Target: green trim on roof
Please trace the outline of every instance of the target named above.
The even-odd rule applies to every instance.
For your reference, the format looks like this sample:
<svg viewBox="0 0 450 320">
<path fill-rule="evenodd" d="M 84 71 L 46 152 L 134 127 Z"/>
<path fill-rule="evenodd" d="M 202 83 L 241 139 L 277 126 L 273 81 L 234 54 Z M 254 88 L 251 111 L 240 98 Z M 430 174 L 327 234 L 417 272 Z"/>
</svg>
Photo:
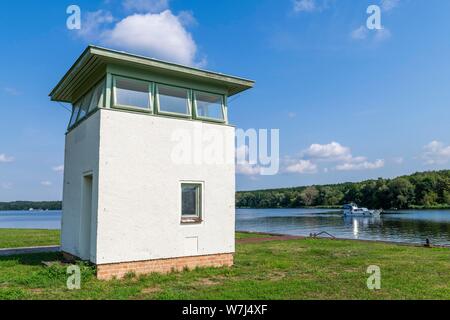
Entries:
<svg viewBox="0 0 450 320">
<path fill-rule="evenodd" d="M 150 73 L 159 73 L 167 76 L 195 81 L 206 82 L 222 87 L 228 92 L 228 97 L 253 87 L 255 81 L 242 78 L 192 67 L 164 61 L 128 53 L 90 45 L 85 50 L 63 77 L 49 95 L 53 101 L 59 101 L 73 103 L 73 100 L 82 88 L 83 84 L 90 81 L 92 77 L 99 77 L 99 72 L 103 73 L 107 65 L 128 65 Z"/>
</svg>

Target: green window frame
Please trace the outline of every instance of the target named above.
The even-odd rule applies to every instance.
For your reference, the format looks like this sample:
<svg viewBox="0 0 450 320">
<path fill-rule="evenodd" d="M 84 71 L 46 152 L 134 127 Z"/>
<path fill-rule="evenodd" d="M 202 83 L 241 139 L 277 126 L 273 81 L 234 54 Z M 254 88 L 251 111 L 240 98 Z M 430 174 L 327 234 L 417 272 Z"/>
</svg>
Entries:
<svg viewBox="0 0 450 320">
<path fill-rule="evenodd" d="M 120 76 L 113 76 L 113 94 L 112 92 L 113 99 L 112 108 L 125 109 L 142 112 L 153 113 L 153 107 L 154 103 L 153 94 L 153 86 L 152 82 L 147 81 L 139 79 L 132 78 Z M 128 81 L 147 85 L 148 104 L 148 108 L 140 107 L 135 105 L 127 104 L 122 104 L 118 102 L 117 91 L 117 80 Z M 139 91 L 142 92 L 144 91 Z"/>
<path fill-rule="evenodd" d="M 104 78 L 98 83 L 94 86 L 84 95 L 73 104 L 71 117 L 69 121 L 68 129 L 70 129 L 94 112 L 97 109 L 102 107 L 104 99 L 105 87 L 106 82 Z"/>
<path fill-rule="evenodd" d="M 75 125 L 77 120 L 80 109 L 81 102 L 81 98 L 79 101 L 74 104 L 73 103 L 72 109 L 72 113 L 71 118 L 70 118 L 68 127 L 69 129 Z"/>
<path fill-rule="evenodd" d="M 78 123 L 80 121 L 86 117 L 89 111 L 89 108 L 92 100 L 93 94 L 92 90 L 90 90 L 87 94 L 80 99 L 81 103 L 80 108 L 76 122 Z"/>
<path fill-rule="evenodd" d="M 96 87 L 94 87 L 92 98 L 89 106 L 88 113 L 89 114 L 98 108 L 102 108 L 104 102 L 105 88 L 106 82 L 104 79 L 98 83 Z"/>
<path fill-rule="evenodd" d="M 163 115 L 168 115 L 186 118 L 192 118 L 192 112 L 191 93 L 191 89 L 183 87 L 165 84 L 160 83 L 156 83 L 155 86 L 156 103 L 157 107 L 157 113 Z M 160 91 L 161 88 L 184 90 L 186 93 L 186 108 L 187 112 L 185 113 L 175 112 L 162 110 L 161 107 L 161 97 Z"/>
<path fill-rule="evenodd" d="M 181 182 L 181 216 L 182 222 L 200 222 L 203 216 L 203 183 L 193 182 Z"/>
<path fill-rule="evenodd" d="M 195 113 L 195 118 L 197 119 L 211 121 L 215 122 L 226 123 L 227 121 L 226 117 L 226 113 L 225 98 L 223 94 L 220 94 L 203 91 L 195 90 L 193 90 L 193 101 Z M 201 116 L 198 109 L 197 95 L 201 94 L 213 96 L 220 98 L 221 104 L 221 109 L 220 109 L 222 116 L 222 118 L 217 118 L 205 116 Z"/>
</svg>

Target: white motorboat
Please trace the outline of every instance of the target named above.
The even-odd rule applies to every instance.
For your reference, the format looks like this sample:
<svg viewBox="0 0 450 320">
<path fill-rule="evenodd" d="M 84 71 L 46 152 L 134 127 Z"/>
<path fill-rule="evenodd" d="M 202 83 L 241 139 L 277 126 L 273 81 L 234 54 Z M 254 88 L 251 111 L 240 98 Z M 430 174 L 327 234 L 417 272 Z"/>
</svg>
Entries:
<svg viewBox="0 0 450 320">
<path fill-rule="evenodd" d="M 369 217 L 378 216 L 381 214 L 382 210 L 370 210 L 366 208 L 359 208 L 357 205 L 353 204 L 347 204 L 343 206 L 343 212 L 345 216 L 362 216 Z"/>
</svg>

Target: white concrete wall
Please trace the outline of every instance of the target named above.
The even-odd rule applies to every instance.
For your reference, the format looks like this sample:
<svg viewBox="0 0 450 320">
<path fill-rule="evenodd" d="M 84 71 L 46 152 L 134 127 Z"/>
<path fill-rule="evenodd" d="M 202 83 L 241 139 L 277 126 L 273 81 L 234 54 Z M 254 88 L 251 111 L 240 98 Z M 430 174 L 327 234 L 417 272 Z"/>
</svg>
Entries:
<svg viewBox="0 0 450 320">
<path fill-rule="evenodd" d="M 80 124 L 66 135 L 64 170 L 63 203 L 62 228 L 61 239 L 62 250 L 84 259 L 88 259 L 94 262 L 96 261 L 96 236 L 97 220 L 98 176 L 99 144 L 100 120 L 100 112 L 97 112 Z M 90 245 L 90 256 L 84 256 L 80 251 L 80 218 L 82 210 L 83 196 L 83 176 L 90 173 L 93 175 L 92 203 L 91 230 Z"/>
<path fill-rule="evenodd" d="M 99 163 L 97 253 L 95 262 L 98 264 L 186 256 L 234 252 L 234 213 L 235 187 L 234 164 L 234 127 L 173 118 L 167 118 L 107 109 L 102 109 L 100 113 L 100 158 Z M 171 157 L 176 142 L 172 141 L 174 130 L 180 129 L 188 132 L 199 127 L 215 134 L 219 133 L 226 140 L 218 148 L 226 152 L 228 163 L 210 164 L 174 164 Z M 180 223 L 181 217 L 181 193 L 180 184 L 181 180 L 204 182 L 203 199 L 203 222 L 199 224 L 185 225 Z M 68 171 L 68 178 L 72 179 L 72 174 Z M 81 170 L 76 168 L 78 175 Z M 77 194 L 69 196 L 76 198 Z M 77 149 L 70 152 L 76 153 Z"/>
</svg>

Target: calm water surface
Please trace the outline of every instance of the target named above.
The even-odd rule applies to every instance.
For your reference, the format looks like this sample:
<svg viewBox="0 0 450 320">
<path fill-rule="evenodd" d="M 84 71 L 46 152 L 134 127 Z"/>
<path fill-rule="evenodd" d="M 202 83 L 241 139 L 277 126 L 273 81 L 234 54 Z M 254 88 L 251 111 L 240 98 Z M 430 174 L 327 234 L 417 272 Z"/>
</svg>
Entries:
<svg viewBox="0 0 450 320">
<path fill-rule="evenodd" d="M 311 233 L 318 233 L 322 231 L 326 231 L 338 238 L 343 238 L 418 243 L 423 243 L 427 237 L 435 244 L 450 245 L 450 210 L 406 210 L 388 214 L 384 214 L 379 218 L 353 217 L 343 217 L 338 210 L 318 209 L 236 209 L 236 231 L 248 231 L 267 232 L 294 235 L 302 235 L 307 236 Z M 0 228 L 60 229 L 61 221 L 61 211 L 0 211 Z"/>
<path fill-rule="evenodd" d="M 378 218 L 360 217 L 344 217 L 338 210 L 333 211 L 318 209 L 236 209 L 236 230 L 241 231 L 248 231 L 267 232 L 294 235 L 302 235 L 306 236 L 312 233 L 318 233 L 322 231 L 326 231 L 338 238 L 393 241 L 398 242 L 423 243 L 427 237 L 435 244 L 450 245 L 450 210 L 404 210 L 382 215 Z"/>
<path fill-rule="evenodd" d="M 60 229 L 61 225 L 61 211 L 0 211 L 0 228 L 14 228 L 37 229 Z"/>
</svg>

